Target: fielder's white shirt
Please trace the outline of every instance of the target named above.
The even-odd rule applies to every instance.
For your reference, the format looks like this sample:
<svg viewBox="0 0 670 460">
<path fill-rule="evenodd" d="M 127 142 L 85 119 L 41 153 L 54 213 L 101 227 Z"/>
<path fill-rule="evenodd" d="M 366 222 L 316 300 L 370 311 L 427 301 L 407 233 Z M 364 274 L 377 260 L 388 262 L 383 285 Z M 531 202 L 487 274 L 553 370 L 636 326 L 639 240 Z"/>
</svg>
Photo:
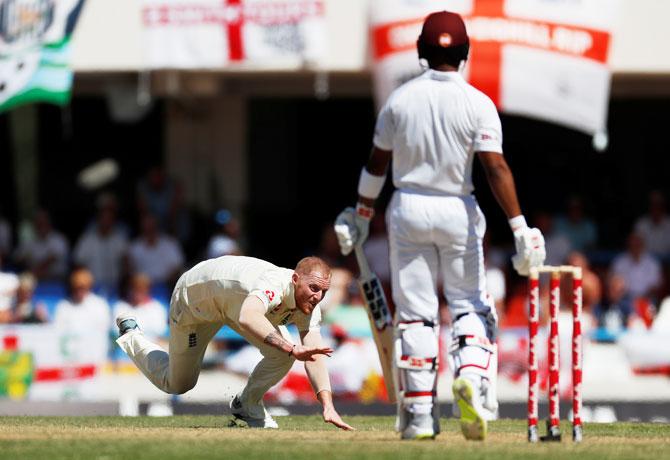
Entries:
<svg viewBox="0 0 670 460">
<path fill-rule="evenodd" d="M 397 189 L 451 195 L 468 195 L 474 190 L 471 177 L 474 153 L 480 151 L 502 153 L 502 134 L 501 123 L 494 104 L 486 95 L 467 83 L 458 72 L 439 72 L 431 69 L 401 86 L 393 92 L 379 114 L 375 128 L 374 145 L 383 150 L 393 151 L 393 182 Z"/>
<path fill-rule="evenodd" d="M 279 267 L 259 259 L 241 256 L 224 256 L 203 261 L 182 275 L 176 286 L 184 300 L 188 304 L 193 315 L 204 321 L 231 321 L 238 325 L 241 306 L 247 295 L 254 295 L 262 301 L 266 310 L 265 316 L 273 326 L 295 324 L 300 332 L 320 327 L 321 315 L 319 304 L 310 315 L 306 315 L 296 307 L 292 279 L 293 270 Z"/>
</svg>

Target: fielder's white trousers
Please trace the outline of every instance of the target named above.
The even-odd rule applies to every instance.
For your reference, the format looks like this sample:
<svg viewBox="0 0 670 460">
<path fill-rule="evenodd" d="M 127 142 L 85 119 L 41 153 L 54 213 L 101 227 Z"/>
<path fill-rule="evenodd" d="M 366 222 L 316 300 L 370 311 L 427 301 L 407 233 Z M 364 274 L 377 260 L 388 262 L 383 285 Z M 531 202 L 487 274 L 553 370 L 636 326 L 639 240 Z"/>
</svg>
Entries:
<svg viewBox="0 0 670 460">
<path fill-rule="evenodd" d="M 396 191 L 389 205 L 387 216 L 388 222 L 393 295 L 399 321 L 425 320 L 438 324 L 438 311 L 439 301 L 437 293 L 438 279 L 442 284 L 453 319 L 470 311 L 488 315 L 492 304 L 486 290 L 486 282 L 482 240 L 486 229 L 486 222 L 474 196 L 441 196 L 415 193 L 406 191 Z"/>
<path fill-rule="evenodd" d="M 170 394 L 182 394 L 193 388 L 197 382 L 206 348 L 208 344 L 225 322 L 203 322 L 192 315 L 189 307 L 174 294 L 170 305 L 169 324 L 169 353 L 150 341 L 140 331 L 131 331 L 118 338 L 117 342 L 146 377 L 158 388 Z M 238 325 L 227 323 L 261 351 L 263 358 L 251 373 L 247 385 L 238 396 L 242 404 L 242 410 L 248 416 L 261 419 L 265 417 L 265 411 L 262 401 L 264 394 L 288 373 L 294 361 L 289 355 L 263 343 L 241 330 Z M 286 340 L 292 341 L 290 335 L 284 327 L 277 329 Z"/>
</svg>

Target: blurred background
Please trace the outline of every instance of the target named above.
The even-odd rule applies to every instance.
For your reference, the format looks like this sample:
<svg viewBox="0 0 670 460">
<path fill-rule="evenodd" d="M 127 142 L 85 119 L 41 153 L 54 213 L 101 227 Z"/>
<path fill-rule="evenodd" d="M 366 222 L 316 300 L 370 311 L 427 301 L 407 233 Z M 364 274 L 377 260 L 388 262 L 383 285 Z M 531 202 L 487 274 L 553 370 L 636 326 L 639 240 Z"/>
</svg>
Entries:
<svg viewBox="0 0 670 460">
<path fill-rule="evenodd" d="M 177 276 L 201 260 L 228 254 L 250 255 L 290 268 L 303 256 L 317 254 L 335 267 L 333 287 L 324 301 L 323 335 L 337 350 L 329 362 L 334 391 L 344 413 L 391 413 L 365 310 L 357 290 L 355 260 L 341 257 L 331 225 L 339 210 L 355 202 L 357 178 L 370 150 L 376 111 L 390 90 L 421 71 L 413 48 L 424 16 L 433 10 L 450 9 L 466 16 L 473 52 L 463 75 L 497 102 L 503 123 L 505 155 L 514 172 L 524 214 L 545 233 L 549 263 L 580 265 L 584 270 L 584 400 L 586 421 L 666 420 L 670 410 L 670 179 L 670 157 L 664 133 L 670 120 L 670 31 L 662 19 L 670 16 L 670 4 L 654 0 L 145 0 L 0 0 L 0 414 L 125 414 L 220 413 L 261 356 L 232 331 L 223 327 L 209 348 L 198 386 L 183 396 L 171 397 L 152 387 L 114 343 L 113 316 L 126 309 L 136 311 L 147 334 L 165 341 L 168 300 Z M 524 416 L 527 388 L 527 283 L 511 269 L 513 238 L 477 164 L 474 169 L 476 194 L 488 220 L 487 247 L 489 285 L 501 319 L 499 350 L 501 416 Z M 299 365 L 267 396 L 276 413 L 314 411 L 315 398 Z M 388 248 L 383 214 L 393 186 L 386 184 L 366 249 L 373 268 L 389 288 Z M 561 388 L 566 404 L 570 393 L 570 288 L 565 284 Z M 449 313 L 445 302 L 443 313 L 440 398 L 449 402 Z"/>
</svg>

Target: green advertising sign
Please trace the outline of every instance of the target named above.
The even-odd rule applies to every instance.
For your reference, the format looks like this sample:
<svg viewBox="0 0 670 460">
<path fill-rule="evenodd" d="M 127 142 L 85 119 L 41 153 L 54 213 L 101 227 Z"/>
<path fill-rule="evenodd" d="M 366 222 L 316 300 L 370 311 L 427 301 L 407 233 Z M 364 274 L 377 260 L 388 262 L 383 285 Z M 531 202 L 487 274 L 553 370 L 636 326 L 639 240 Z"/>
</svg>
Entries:
<svg viewBox="0 0 670 460">
<path fill-rule="evenodd" d="M 84 0 L 0 0 L 0 112 L 6 111 L 16 106 L 32 102 L 45 102 L 63 105 L 69 101 L 73 77 L 73 73 L 69 64 L 71 36 L 83 4 Z"/>
</svg>

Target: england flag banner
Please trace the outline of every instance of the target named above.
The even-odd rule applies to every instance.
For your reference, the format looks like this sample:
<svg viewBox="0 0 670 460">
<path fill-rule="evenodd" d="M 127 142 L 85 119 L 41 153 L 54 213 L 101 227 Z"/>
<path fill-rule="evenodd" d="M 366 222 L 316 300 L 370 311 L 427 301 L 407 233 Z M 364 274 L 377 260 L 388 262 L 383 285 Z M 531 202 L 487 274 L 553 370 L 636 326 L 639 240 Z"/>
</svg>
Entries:
<svg viewBox="0 0 670 460">
<path fill-rule="evenodd" d="M 545 120 L 591 134 L 605 131 L 610 88 L 611 74 L 608 62 L 613 30 L 619 17 L 620 0 L 373 0 L 371 4 L 371 48 L 377 101 L 381 104 L 394 88 L 421 72 L 416 51 L 416 43 L 424 19 L 430 12 L 448 10 L 461 14 L 465 20 L 470 42 L 470 55 L 463 72 L 465 78 L 492 99 L 500 111 Z"/>
<path fill-rule="evenodd" d="M 241 63 L 273 68 L 318 63 L 325 53 L 324 0 L 143 0 L 142 17 L 145 61 L 148 68 L 218 69 Z"/>
<path fill-rule="evenodd" d="M 73 77 L 69 62 L 71 37 L 83 4 L 83 0 L 0 0 L 0 113 L 22 104 L 39 101 L 54 103 L 62 105 L 69 101 Z"/>
</svg>

